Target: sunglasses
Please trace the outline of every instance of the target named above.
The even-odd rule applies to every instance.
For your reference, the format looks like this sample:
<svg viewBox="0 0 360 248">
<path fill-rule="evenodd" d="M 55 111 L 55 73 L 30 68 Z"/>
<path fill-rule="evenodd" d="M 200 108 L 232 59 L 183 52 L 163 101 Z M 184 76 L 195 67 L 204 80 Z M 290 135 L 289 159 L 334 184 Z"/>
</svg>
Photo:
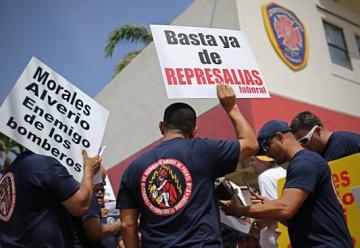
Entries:
<svg viewBox="0 0 360 248">
<path fill-rule="evenodd" d="M 104 186 L 106 185 L 106 181 L 103 179 L 104 180 L 100 183 L 94 185 L 93 190 L 95 192 L 100 192 L 98 191 L 105 192 L 105 190 Z"/>
<path fill-rule="evenodd" d="M 273 135 L 269 137 L 268 138 L 263 140 L 260 145 L 262 149 L 265 153 L 266 154 L 267 154 L 270 148 L 270 145 L 272 140 L 276 135 L 277 134 Z"/>
<path fill-rule="evenodd" d="M 302 145 L 308 144 L 310 142 L 313 135 L 315 131 L 318 126 L 316 124 L 306 135 L 299 139 L 297 141 Z"/>
<path fill-rule="evenodd" d="M 94 186 L 93 191 L 96 192 L 100 192 L 98 191 L 102 192 L 105 192 L 105 189 L 103 185 L 102 184 L 98 184 Z"/>
</svg>

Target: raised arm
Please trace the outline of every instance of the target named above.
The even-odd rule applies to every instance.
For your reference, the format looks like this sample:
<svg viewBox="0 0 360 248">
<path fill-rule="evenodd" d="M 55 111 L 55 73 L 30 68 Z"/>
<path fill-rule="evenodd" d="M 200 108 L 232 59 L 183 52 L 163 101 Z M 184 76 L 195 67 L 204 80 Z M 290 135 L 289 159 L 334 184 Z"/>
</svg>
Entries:
<svg viewBox="0 0 360 248">
<path fill-rule="evenodd" d="M 90 158 L 88 157 L 87 152 L 83 150 L 82 152 L 84 161 L 84 172 L 82 180 L 80 184 L 80 189 L 70 197 L 63 202 L 62 203 L 67 210 L 74 216 L 82 216 L 88 210 L 90 203 L 92 195 L 93 183 L 93 178 L 94 174 L 98 171 L 100 167 L 101 159 L 98 155 L 94 157 Z"/>
<path fill-rule="evenodd" d="M 251 156 L 256 154 L 259 148 L 257 140 L 255 134 L 253 130 L 246 119 L 245 119 L 236 103 L 236 99 L 235 94 L 232 88 L 225 84 L 218 84 L 217 87 L 217 94 L 220 102 L 225 111 L 229 117 L 232 123 L 236 133 L 238 139 L 240 143 L 240 151 L 239 162 Z"/>
</svg>

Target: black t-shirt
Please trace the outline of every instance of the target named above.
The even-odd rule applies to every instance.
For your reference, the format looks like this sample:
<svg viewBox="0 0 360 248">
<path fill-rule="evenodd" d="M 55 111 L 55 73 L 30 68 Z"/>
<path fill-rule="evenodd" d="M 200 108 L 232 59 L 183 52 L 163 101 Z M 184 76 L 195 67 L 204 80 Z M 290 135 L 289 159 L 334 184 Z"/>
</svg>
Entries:
<svg viewBox="0 0 360 248">
<path fill-rule="evenodd" d="M 0 181 L 1 202 L 0 219 L 0 243 L 5 247 L 73 247 L 72 226 L 70 216 L 61 203 L 67 199 L 79 189 L 79 184 L 56 159 L 46 156 L 39 155 L 29 152 L 25 152 L 16 159 L 12 165 L 5 171 L 3 176 Z"/>
<path fill-rule="evenodd" d="M 299 247 L 304 248 L 314 247 L 333 248 L 349 248 L 353 247 L 351 237 L 343 215 L 343 210 L 336 195 L 334 187 L 332 183 L 330 169 L 326 161 L 318 154 L 308 150 L 302 150 L 293 157 L 288 167 L 286 181 L 284 188 L 298 188 L 306 191 L 310 193 L 309 197 L 305 201 L 293 217 L 288 221 L 288 229 L 292 247 L 295 248 Z"/>
<path fill-rule="evenodd" d="M 359 152 L 360 139 L 360 135 L 355 133 L 343 131 L 338 131 L 340 132 L 334 132 L 330 137 L 328 141 L 322 156 L 325 160 L 330 161 L 354 154 Z"/>
<path fill-rule="evenodd" d="M 240 147 L 238 140 L 230 141 L 223 141 L 197 138 L 195 139 L 173 139 L 164 142 L 154 149 L 133 162 L 127 169 L 123 175 L 117 198 L 117 207 L 121 209 L 136 208 L 140 213 L 140 227 L 142 235 L 142 247 L 222 247 L 220 232 L 220 219 L 216 200 L 214 196 L 214 180 L 235 170 L 239 156 Z"/>
</svg>

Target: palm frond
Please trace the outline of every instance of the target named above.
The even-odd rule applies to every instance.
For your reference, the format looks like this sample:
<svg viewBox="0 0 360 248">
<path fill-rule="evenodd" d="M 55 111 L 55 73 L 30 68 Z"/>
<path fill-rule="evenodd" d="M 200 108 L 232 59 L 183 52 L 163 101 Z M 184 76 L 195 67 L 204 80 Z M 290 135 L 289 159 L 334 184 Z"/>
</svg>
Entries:
<svg viewBox="0 0 360 248">
<path fill-rule="evenodd" d="M 136 50 L 128 53 L 125 57 L 123 57 L 119 64 L 116 67 L 116 68 L 115 72 L 113 76 L 114 77 L 128 65 L 142 50 L 141 48 L 140 50 Z"/>
<path fill-rule="evenodd" d="M 8 150 L 13 147 L 16 146 L 20 145 L 15 141 L 7 136 L 0 132 L 0 139 L 5 149 Z"/>
<path fill-rule="evenodd" d="M 147 30 L 145 26 L 137 25 L 123 25 L 118 28 L 112 31 L 109 37 L 105 50 L 106 57 L 112 57 L 114 50 L 116 45 L 122 42 L 126 41 L 131 43 L 140 42 L 144 43 L 146 45 L 150 43 L 153 39 L 151 34 L 152 33 Z"/>
<path fill-rule="evenodd" d="M 5 153 L 5 157 L 4 164 L 0 164 L 0 173 L 2 173 L 13 161 L 18 155 L 26 150 L 26 148 L 21 145 L 14 140 L 12 139 L 0 132 L 0 145 L 1 147 L 0 152 Z"/>
</svg>

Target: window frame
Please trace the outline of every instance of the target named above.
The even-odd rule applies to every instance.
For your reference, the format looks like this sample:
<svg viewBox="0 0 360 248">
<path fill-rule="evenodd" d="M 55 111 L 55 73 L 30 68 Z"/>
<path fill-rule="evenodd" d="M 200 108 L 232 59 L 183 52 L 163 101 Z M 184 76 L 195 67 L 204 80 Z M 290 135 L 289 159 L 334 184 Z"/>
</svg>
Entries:
<svg viewBox="0 0 360 248">
<path fill-rule="evenodd" d="M 352 67 L 351 59 L 346 41 L 344 32 L 343 28 L 340 27 L 323 19 L 323 27 L 324 29 L 326 42 L 328 46 L 331 60 L 332 62 L 333 63 L 340 66 L 348 69 L 353 70 L 353 65 Z M 342 39 L 343 43 L 344 43 L 344 47 L 342 47 L 338 45 L 328 41 L 327 30 L 326 32 L 328 26 L 331 30 L 339 31 L 338 32 L 338 33 Z M 348 66 L 343 63 L 339 63 L 334 59 L 333 58 L 331 51 L 331 49 L 335 49 L 339 50 L 345 54 L 348 62 Z"/>
<path fill-rule="evenodd" d="M 355 42 L 357 46 L 359 56 L 360 54 L 360 35 L 356 34 L 354 35 L 355 37 Z"/>
</svg>

